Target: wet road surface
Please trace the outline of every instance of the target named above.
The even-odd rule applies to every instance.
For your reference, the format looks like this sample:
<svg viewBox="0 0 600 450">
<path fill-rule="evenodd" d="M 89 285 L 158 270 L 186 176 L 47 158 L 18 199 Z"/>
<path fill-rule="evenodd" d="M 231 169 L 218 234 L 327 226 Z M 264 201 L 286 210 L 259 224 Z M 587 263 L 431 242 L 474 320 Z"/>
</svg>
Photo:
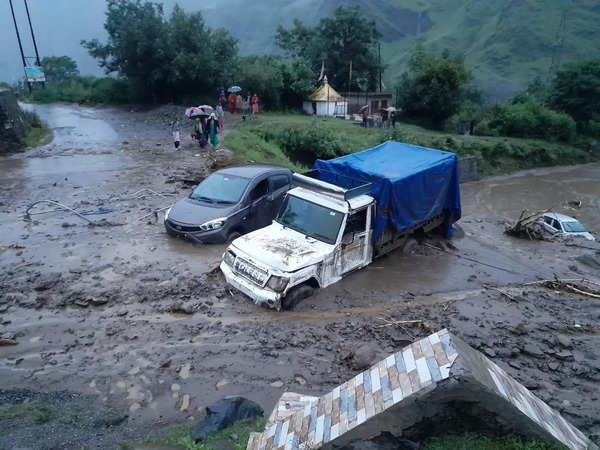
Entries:
<svg viewBox="0 0 600 450">
<path fill-rule="evenodd" d="M 28 389 L 45 392 L 66 390 L 90 396 L 89 404 L 95 411 L 112 410 L 127 418 L 120 427 L 85 432 L 109 449 L 122 440 L 146 436 L 158 427 L 197 419 L 205 405 L 233 393 L 257 400 L 268 412 L 284 389 L 317 395 L 355 373 L 347 355 L 361 344 L 370 344 L 382 355 L 427 332 L 446 326 L 477 348 L 499 356 L 494 359 L 519 380 L 543 379 L 537 394 L 548 400 L 572 399 L 571 406 L 563 408 L 569 419 L 586 428 L 600 409 L 587 392 L 598 378 L 600 306 L 592 301 L 531 288 L 521 303 L 512 303 L 488 286 L 517 289 L 525 282 L 555 277 L 598 279 L 598 270 L 574 259 L 587 250 L 549 242 L 526 242 L 503 235 L 506 220 L 514 220 L 523 208 L 540 209 L 551 208 L 578 217 L 591 231 L 600 231 L 600 164 L 542 169 L 462 185 L 463 216 L 453 242 L 457 250 L 450 253 L 422 246 L 412 256 L 393 253 L 306 300 L 294 312 L 280 313 L 260 308 L 227 288 L 218 272 L 214 272 L 225 246 L 198 246 L 166 236 L 160 215 L 141 218 L 187 194 L 189 186 L 171 179 L 185 166 L 187 173 L 207 174 L 210 156 L 185 139 L 182 151 L 172 149 L 167 122 L 173 110 L 132 113 L 116 110 L 53 105 L 34 107 L 54 132 L 55 140 L 47 146 L 0 158 L 0 247 L 0 263 L 0 333 L 14 334 L 19 345 L 0 348 L 0 389 Z M 586 325 L 577 332 L 577 359 L 558 370 L 548 370 L 542 362 L 505 350 L 532 342 L 551 347 L 556 330 L 571 330 L 575 323 Z M 66 212 L 44 212 L 55 208 L 45 205 L 36 206 L 29 222 L 23 217 L 29 203 L 44 199 L 53 199 L 81 211 L 115 210 L 107 214 L 86 216 L 94 221 L 109 220 L 114 226 L 89 227 L 84 221 Z M 35 443 L 40 430 L 19 428 L 13 434 L 0 434 L 0 448 Z M 380 327 L 382 317 L 425 320 L 426 325 L 408 329 Z M 64 429 L 44 438 L 47 447 L 69 441 L 71 431 Z M 529 334 L 515 336 L 510 330 L 523 322 Z M 569 200 L 582 200 L 582 208 L 574 211 L 565 206 Z M 191 407 L 181 411 L 182 396 L 191 395 Z M 592 372 L 579 369 L 585 363 Z"/>
</svg>

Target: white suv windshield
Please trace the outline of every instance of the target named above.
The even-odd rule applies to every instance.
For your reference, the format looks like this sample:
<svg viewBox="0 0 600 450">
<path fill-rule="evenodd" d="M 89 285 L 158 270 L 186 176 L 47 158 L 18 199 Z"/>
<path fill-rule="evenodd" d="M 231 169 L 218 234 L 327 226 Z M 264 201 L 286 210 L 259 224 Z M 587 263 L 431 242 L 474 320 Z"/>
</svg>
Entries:
<svg viewBox="0 0 600 450">
<path fill-rule="evenodd" d="M 190 196 L 190 198 L 211 203 L 217 203 L 234 204 L 239 202 L 244 192 L 250 181 L 249 179 L 231 175 L 227 175 L 218 173 L 214 173 L 207 178 L 199 185 L 195 188 Z"/>
<path fill-rule="evenodd" d="M 329 244 L 335 244 L 344 215 L 344 213 L 316 204 L 295 196 L 288 195 L 285 200 L 276 221 L 282 225 L 290 228 Z"/>
<path fill-rule="evenodd" d="M 586 229 L 577 221 L 570 221 L 566 222 L 562 222 L 562 225 L 566 233 L 567 232 L 586 232 Z"/>
</svg>

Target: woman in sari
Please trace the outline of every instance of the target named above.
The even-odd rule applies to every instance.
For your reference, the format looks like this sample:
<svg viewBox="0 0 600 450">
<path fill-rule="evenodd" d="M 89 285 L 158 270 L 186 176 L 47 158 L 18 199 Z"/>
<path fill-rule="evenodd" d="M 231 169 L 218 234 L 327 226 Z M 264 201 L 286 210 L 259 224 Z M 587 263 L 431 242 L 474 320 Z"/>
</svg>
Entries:
<svg viewBox="0 0 600 450">
<path fill-rule="evenodd" d="M 234 114 L 235 112 L 236 101 L 236 97 L 234 93 L 230 93 L 228 97 L 229 109 L 230 114 Z"/>
<path fill-rule="evenodd" d="M 259 110 L 259 99 L 257 94 L 255 93 L 251 100 L 252 106 L 252 114 L 254 115 L 258 114 Z"/>
<path fill-rule="evenodd" d="M 218 147 L 218 138 L 217 134 L 218 130 L 218 124 L 217 119 L 214 113 L 212 113 L 209 118 L 207 124 L 207 128 L 209 132 L 209 134 L 210 142 L 214 149 Z"/>
</svg>

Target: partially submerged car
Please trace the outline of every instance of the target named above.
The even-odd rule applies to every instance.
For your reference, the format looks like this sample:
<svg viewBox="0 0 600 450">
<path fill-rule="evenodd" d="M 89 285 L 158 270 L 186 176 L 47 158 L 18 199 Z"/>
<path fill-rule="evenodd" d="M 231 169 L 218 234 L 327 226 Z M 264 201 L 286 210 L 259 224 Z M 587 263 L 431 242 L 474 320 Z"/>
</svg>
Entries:
<svg viewBox="0 0 600 450">
<path fill-rule="evenodd" d="M 576 219 L 566 215 L 555 213 L 544 213 L 540 222 L 544 228 L 554 236 L 561 237 L 582 237 L 588 240 L 594 241 L 595 237 L 585 229 L 581 223 Z"/>
<path fill-rule="evenodd" d="M 179 201 L 166 212 L 164 222 L 166 230 L 170 235 L 201 243 L 220 243 L 229 242 L 246 233 L 266 226 L 271 223 L 279 208 L 285 194 L 290 187 L 292 173 L 287 169 L 275 166 L 254 165 L 222 169 L 213 173 L 200 184 L 194 188 L 188 197 Z"/>
</svg>

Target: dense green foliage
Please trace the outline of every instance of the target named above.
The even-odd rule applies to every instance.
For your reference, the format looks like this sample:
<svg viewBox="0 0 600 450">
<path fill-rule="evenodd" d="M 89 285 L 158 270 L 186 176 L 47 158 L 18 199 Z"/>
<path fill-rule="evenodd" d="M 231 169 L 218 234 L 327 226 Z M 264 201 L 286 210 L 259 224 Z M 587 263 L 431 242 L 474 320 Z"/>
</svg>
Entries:
<svg viewBox="0 0 600 450">
<path fill-rule="evenodd" d="M 44 57 L 41 61 L 42 66 L 48 83 L 56 83 L 74 79 L 79 76 L 79 70 L 75 61 L 68 56 L 52 56 L 50 57 Z"/>
<path fill-rule="evenodd" d="M 572 141 L 576 132 L 576 123 L 568 114 L 558 113 L 538 103 L 517 103 L 513 104 L 497 105 L 491 108 L 485 118 L 475 126 L 474 135 L 522 137 L 527 138 L 539 138 L 553 141 L 556 140 L 566 142 Z"/>
<path fill-rule="evenodd" d="M 331 118 L 318 118 L 293 114 L 263 114 L 254 120 L 242 123 L 227 135 L 224 145 L 239 155 L 242 161 L 277 164 L 300 170 L 311 167 L 315 158 L 328 158 L 369 148 L 390 139 L 402 142 L 455 152 L 461 156 L 473 156 L 477 158 L 481 175 L 489 175 L 536 167 L 589 162 L 600 158 L 600 153 L 591 153 L 586 145 L 578 146 L 533 139 L 467 136 L 428 130 L 417 126 L 398 123 L 395 129 L 362 128 L 347 121 Z"/>
<path fill-rule="evenodd" d="M 338 7 L 332 17 L 322 18 L 316 26 L 310 26 L 296 19 L 292 28 L 288 29 L 281 26 L 277 30 L 276 39 L 277 45 L 292 56 L 302 58 L 308 61 L 313 70 L 319 71 L 324 61 L 327 76 L 332 85 L 345 90 L 365 89 L 374 90 L 378 84 L 379 63 L 376 45 L 380 36 L 375 22 L 366 18 L 358 8 L 350 8 Z M 350 66 L 352 62 L 352 79 L 350 82 Z"/>
<path fill-rule="evenodd" d="M 297 59 L 290 62 L 279 56 L 265 56 L 241 57 L 235 83 L 252 90 L 247 92 L 248 95 L 258 93 L 261 100 L 261 104 L 268 109 L 276 109 L 297 108 L 301 103 L 314 89 L 314 74 L 303 60 Z"/>
<path fill-rule="evenodd" d="M 26 100 L 41 103 L 66 102 L 96 104 L 121 104 L 129 102 L 130 98 L 129 93 L 129 85 L 125 80 L 114 78 L 107 78 L 85 77 L 78 76 L 72 79 L 56 83 L 48 82 L 45 88 L 40 88 L 36 89 L 30 94 L 23 92 Z"/>
<path fill-rule="evenodd" d="M 397 85 L 397 105 L 401 107 L 404 114 L 411 118 L 430 123 L 436 127 L 441 127 L 446 120 L 458 112 L 462 104 L 467 101 L 472 92 L 469 88 L 470 75 L 460 58 L 452 58 L 446 53 L 441 56 L 428 52 L 421 46 L 417 46 L 409 64 L 409 70 L 402 74 Z"/>
<path fill-rule="evenodd" d="M 136 0 L 108 0 L 105 27 L 109 38 L 105 45 L 96 40 L 81 41 L 93 57 L 97 58 L 107 74 L 117 72 L 129 81 L 134 98 L 153 102 L 178 100 L 192 92 L 216 92 L 218 88 L 232 82 L 237 55 L 237 41 L 224 30 L 214 30 L 206 26 L 200 13 L 187 14 L 178 5 L 174 8 L 170 17 L 165 20 L 162 5 Z"/>
<path fill-rule="evenodd" d="M 567 66 L 564 70 L 558 72 L 552 83 L 550 95 L 550 103 L 553 108 L 567 113 L 575 119 L 578 123 L 580 130 L 599 136 L 600 124 L 600 59 Z"/>
</svg>

